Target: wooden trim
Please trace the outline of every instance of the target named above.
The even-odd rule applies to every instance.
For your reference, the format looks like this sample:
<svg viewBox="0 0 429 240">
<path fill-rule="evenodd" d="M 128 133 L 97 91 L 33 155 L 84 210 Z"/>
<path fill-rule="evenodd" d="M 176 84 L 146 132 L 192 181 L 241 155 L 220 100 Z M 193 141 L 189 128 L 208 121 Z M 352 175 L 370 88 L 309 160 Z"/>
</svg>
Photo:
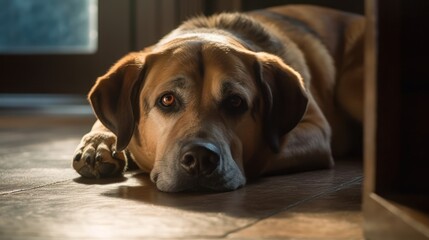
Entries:
<svg viewBox="0 0 429 240">
<path fill-rule="evenodd" d="M 376 33 L 376 21 L 377 21 L 375 12 L 376 6 L 376 2 L 371 0 L 366 0 L 366 9 L 367 29 L 365 39 L 365 55 L 364 62 L 365 64 L 364 104 L 364 169 L 365 174 L 364 189 L 365 196 L 366 196 L 375 191 L 375 174 L 376 144 L 376 110 L 377 103 L 376 94 L 377 88 L 376 81 L 377 67 L 376 69 L 377 56 Z"/>
<path fill-rule="evenodd" d="M 151 45 L 155 44 L 158 40 L 171 31 L 183 21 L 191 16 L 195 16 L 204 12 L 204 1 L 198 0 L 184 0 L 180 1 L 170 0 L 137 0 L 135 9 L 136 21 L 135 25 L 136 39 L 136 50 L 140 50 Z"/>
<path fill-rule="evenodd" d="M 216 0 L 213 5 L 213 12 L 230 12 L 241 11 L 242 9 L 242 0 Z"/>
<path fill-rule="evenodd" d="M 157 5 L 156 0 L 145 0 L 143 1 L 136 1 L 136 9 L 135 7 L 136 15 L 135 29 L 136 35 L 136 50 L 140 50 L 154 43 L 158 40 L 158 36 L 161 34 L 159 26 L 157 26 L 157 21 L 155 21 L 157 14 L 159 14 Z"/>
<path fill-rule="evenodd" d="M 410 159 L 410 154 L 404 154 L 405 149 L 414 151 L 421 147 L 417 144 L 420 139 L 409 139 L 410 123 L 417 125 L 411 129 L 427 126 L 418 120 L 423 118 L 425 113 L 414 108 L 411 115 L 408 109 L 416 104 L 406 99 L 419 97 L 418 93 L 404 91 L 403 84 L 409 84 L 412 79 L 405 79 L 403 72 L 411 65 L 403 58 L 410 55 L 404 54 L 410 44 L 402 42 L 404 38 L 401 32 L 404 28 L 413 27 L 422 17 L 421 11 L 415 15 L 415 19 L 404 19 L 403 10 L 404 5 L 410 7 L 404 0 L 366 0 L 366 11 L 367 25 L 365 59 L 365 94 L 364 145 L 365 173 L 363 207 L 365 236 L 369 239 L 390 239 L 394 240 L 409 239 L 429 239 L 429 219 L 427 203 L 427 193 L 415 192 L 411 189 L 405 189 L 403 183 L 405 182 L 404 167 L 425 159 Z M 423 184 L 428 177 L 421 177 Z M 424 92 L 429 90 L 424 88 L 419 90 Z M 421 170 L 416 174 L 422 174 Z"/>
<path fill-rule="evenodd" d="M 365 223 L 364 221 L 365 234 L 368 239 L 377 239 L 384 240 L 382 239 L 399 240 L 409 239 L 416 240 L 427 240 L 429 237 L 429 217 L 416 210 L 387 199 L 372 192 L 367 198 L 365 204 Z"/>
<path fill-rule="evenodd" d="M 191 17 L 197 16 L 203 14 L 204 14 L 205 1 L 199 0 L 183 0 L 178 2 L 178 7 L 179 11 L 178 16 L 178 21 L 181 22 L 190 18 Z"/>
</svg>

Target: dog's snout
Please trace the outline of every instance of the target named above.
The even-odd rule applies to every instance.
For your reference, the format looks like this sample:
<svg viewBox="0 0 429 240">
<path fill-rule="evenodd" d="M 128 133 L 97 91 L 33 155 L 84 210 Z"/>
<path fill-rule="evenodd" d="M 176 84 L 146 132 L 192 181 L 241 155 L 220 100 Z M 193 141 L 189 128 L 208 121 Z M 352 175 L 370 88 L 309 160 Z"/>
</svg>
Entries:
<svg viewBox="0 0 429 240">
<path fill-rule="evenodd" d="M 180 159 L 180 165 L 186 172 L 192 176 L 205 176 L 209 175 L 217 168 L 220 163 L 221 159 L 219 148 L 215 145 L 211 143 L 193 142 L 185 145 L 182 152 L 183 152 L 182 156 Z"/>
</svg>

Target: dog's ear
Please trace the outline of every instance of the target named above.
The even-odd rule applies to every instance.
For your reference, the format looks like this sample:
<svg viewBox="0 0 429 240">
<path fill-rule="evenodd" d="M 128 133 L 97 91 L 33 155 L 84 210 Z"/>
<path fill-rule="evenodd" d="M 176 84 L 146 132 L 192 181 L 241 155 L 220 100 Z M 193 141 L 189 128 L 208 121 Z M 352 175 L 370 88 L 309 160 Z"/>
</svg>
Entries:
<svg viewBox="0 0 429 240">
<path fill-rule="evenodd" d="M 258 80 L 264 101 L 264 134 L 271 148 L 274 152 L 278 152 L 280 138 L 293 129 L 299 123 L 306 111 L 308 103 L 308 99 L 305 87 L 301 75 L 286 64 L 279 58 L 273 55 L 266 53 L 257 53 L 257 62 L 255 66 Z"/>
<path fill-rule="evenodd" d="M 98 78 L 95 84 L 89 94 L 89 100 L 94 111 L 98 119 L 111 131 L 116 135 L 117 139 L 116 147 L 118 151 L 125 149 L 129 143 L 134 131 L 136 123 L 139 119 L 139 92 L 145 77 L 145 53 L 130 53 L 117 62 L 106 74 Z"/>
</svg>

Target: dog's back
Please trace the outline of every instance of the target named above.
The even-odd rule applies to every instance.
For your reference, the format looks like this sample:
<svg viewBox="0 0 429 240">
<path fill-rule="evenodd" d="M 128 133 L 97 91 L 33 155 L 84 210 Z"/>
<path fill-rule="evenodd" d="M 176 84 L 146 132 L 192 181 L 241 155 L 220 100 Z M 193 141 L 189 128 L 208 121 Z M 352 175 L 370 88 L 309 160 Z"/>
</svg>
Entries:
<svg viewBox="0 0 429 240">
<path fill-rule="evenodd" d="M 333 156 L 342 156 L 361 150 L 361 126 L 363 115 L 363 48 L 365 25 L 365 20 L 363 16 L 358 15 L 321 7 L 306 5 L 291 5 L 278 7 L 252 12 L 251 16 L 255 18 L 272 32 L 277 34 L 286 43 L 288 38 L 297 46 L 304 56 L 305 64 L 300 72 L 305 74 L 307 66 L 309 75 L 305 80 L 311 81 L 310 88 L 314 97 L 330 123 L 333 132 L 332 141 Z M 289 60 L 287 54 L 283 58 L 286 62 Z M 295 57 L 296 53 L 291 55 Z"/>
</svg>

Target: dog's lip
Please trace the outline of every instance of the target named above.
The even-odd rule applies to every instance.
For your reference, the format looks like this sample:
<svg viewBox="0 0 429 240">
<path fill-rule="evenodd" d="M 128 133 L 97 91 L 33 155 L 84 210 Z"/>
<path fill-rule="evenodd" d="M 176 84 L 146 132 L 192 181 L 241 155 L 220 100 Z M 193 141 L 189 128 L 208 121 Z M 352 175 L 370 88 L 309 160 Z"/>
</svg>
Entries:
<svg viewBox="0 0 429 240">
<path fill-rule="evenodd" d="M 160 173 L 161 172 L 157 172 L 153 171 L 150 173 L 150 178 L 153 183 L 157 183 Z"/>
<path fill-rule="evenodd" d="M 245 179 L 242 181 L 234 181 L 234 178 L 221 175 L 220 177 L 214 178 L 213 176 L 210 178 L 204 177 L 200 177 L 191 179 L 187 179 L 187 181 L 182 180 L 182 184 L 169 184 L 165 181 L 162 180 L 162 172 L 155 172 L 151 174 L 151 179 L 160 191 L 167 192 L 223 192 L 232 191 L 240 188 L 244 186 L 246 181 Z M 180 182 L 179 180 L 176 181 Z"/>
</svg>

